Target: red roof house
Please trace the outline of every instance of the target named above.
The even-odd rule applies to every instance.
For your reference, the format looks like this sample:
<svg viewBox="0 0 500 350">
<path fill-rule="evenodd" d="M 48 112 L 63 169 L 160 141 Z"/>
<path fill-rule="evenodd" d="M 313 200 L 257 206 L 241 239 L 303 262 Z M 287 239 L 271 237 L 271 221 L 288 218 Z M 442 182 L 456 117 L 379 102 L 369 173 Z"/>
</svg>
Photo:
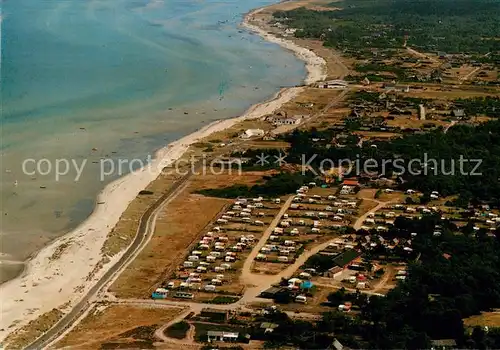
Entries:
<svg viewBox="0 0 500 350">
<path fill-rule="evenodd" d="M 359 186 L 359 182 L 356 180 L 348 179 L 343 181 L 342 185 L 347 186 Z"/>
</svg>

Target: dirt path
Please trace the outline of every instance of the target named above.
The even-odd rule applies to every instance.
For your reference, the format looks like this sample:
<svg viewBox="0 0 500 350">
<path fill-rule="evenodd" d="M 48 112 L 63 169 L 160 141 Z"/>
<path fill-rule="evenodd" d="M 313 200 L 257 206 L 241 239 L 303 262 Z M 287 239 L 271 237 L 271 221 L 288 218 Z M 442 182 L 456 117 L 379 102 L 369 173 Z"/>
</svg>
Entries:
<svg viewBox="0 0 500 350">
<path fill-rule="evenodd" d="M 377 292 L 381 290 L 381 289 L 385 289 L 387 284 L 388 283 L 391 276 L 393 276 L 394 272 L 394 267 L 390 266 L 386 266 L 384 269 L 385 271 L 384 275 L 380 281 L 379 281 L 375 287 L 374 286 L 373 292 Z"/>
<path fill-rule="evenodd" d="M 444 133 L 447 133 L 450 128 L 454 126 L 457 122 L 458 121 L 451 121 L 450 124 L 447 125 L 444 130 Z"/>
<path fill-rule="evenodd" d="M 439 61 L 435 58 L 426 54 L 415 50 L 410 47 L 406 47 L 407 51 L 411 54 L 418 57 L 430 60 L 431 61 L 434 63 L 439 63 Z"/>
<path fill-rule="evenodd" d="M 393 200 L 384 202 L 372 199 L 363 198 L 363 200 L 369 200 L 373 202 L 377 202 L 378 203 L 376 207 L 368 211 L 364 214 L 358 218 L 353 226 L 355 230 L 359 230 L 365 221 L 371 213 L 374 213 L 379 210 L 386 206 L 388 204 L 394 202 Z"/>
<path fill-rule="evenodd" d="M 462 84 L 470 78 L 476 73 L 480 70 L 481 70 L 481 67 L 478 67 L 476 68 L 465 76 L 460 78 L 460 84 Z"/>
<path fill-rule="evenodd" d="M 251 286 L 262 286 L 264 278 L 270 276 L 263 276 L 259 274 L 253 274 L 251 270 L 254 260 L 260 250 L 266 243 L 269 237 L 272 233 L 274 229 L 279 223 L 283 215 L 288 209 L 293 200 L 293 196 L 290 196 L 285 202 L 273 220 L 265 231 L 263 235 L 257 244 L 253 249 L 245 261 L 241 272 L 240 279 L 242 283 Z"/>
</svg>

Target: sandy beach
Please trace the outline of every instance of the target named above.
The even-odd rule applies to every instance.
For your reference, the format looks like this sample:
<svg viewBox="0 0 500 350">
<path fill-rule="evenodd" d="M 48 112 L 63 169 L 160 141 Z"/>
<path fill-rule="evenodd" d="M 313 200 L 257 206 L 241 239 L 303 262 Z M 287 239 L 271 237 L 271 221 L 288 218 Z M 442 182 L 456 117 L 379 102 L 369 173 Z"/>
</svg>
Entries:
<svg viewBox="0 0 500 350">
<path fill-rule="evenodd" d="M 68 312 L 72 307 L 102 276 L 120 257 L 123 253 L 117 254 L 88 281 L 87 278 L 101 258 L 101 249 L 109 232 L 117 223 L 121 215 L 141 190 L 158 177 L 163 168 L 182 156 L 192 144 L 199 141 L 213 133 L 221 131 L 247 119 L 254 119 L 273 112 L 304 90 L 300 87 L 283 89 L 270 100 L 253 106 L 240 117 L 217 121 L 159 150 L 150 166 L 138 170 L 109 184 L 96 199 L 96 208 L 90 217 L 78 227 L 50 244 L 29 261 L 22 275 L 0 286 L 1 309 L 0 334 L 0 342 L 10 333 L 25 325 L 42 314 L 56 308 L 64 307 L 61 311 Z M 293 43 L 271 35 L 257 27 L 248 23 L 248 19 L 263 9 L 257 9 L 246 15 L 242 26 L 258 34 L 267 40 L 294 52 L 296 56 L 305 61 L 308 74 L 304 83 L 309 84 L 325 78 L 325 61 L 312 52 Z"/>
<path fill-rule="evenodd" d="M 277 37 L 250 23 L 254 16 L 264 10 L 265 7 L 254 10 L 246 14 L 242 23 L 242 27 L 254 32 L 266 40 L 279 45 L 288 50 L 292 51 L 296 57 L 306 62 L 307 76 L 304 81 L 306 85 L 312 84 L 312 83 L 326 79 L 326 63 L 324 59 L 318 56 L 313 52 L 294 43 L 294 42 Z"/>
</svg>

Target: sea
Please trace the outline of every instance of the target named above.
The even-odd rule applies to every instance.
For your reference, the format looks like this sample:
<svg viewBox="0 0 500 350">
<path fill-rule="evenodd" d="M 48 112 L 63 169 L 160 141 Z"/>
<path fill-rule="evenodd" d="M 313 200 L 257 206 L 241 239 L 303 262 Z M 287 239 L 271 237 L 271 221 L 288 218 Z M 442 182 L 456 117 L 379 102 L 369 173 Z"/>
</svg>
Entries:
<svg viewBox="0 0 500 350">
<path fill-rule="evenodd" d="M 98 193 L 110 182 L 139 166 L 141 162 L 126 165 L 105 176 L 101 176 L 102 158 L 114 161 L 136 159 L 147 162 L 157 150 L 215 120 L 239 116 L 252 105 L 269 98 L 281 88 L 300 84 L 306 75 L 304 64 L 291 53 L 239 27 L 245 12 L 274 2 L 266 0 L 1 0 L 0 118 L 0 240 L 0 283 L 21 273 L 27 259 L 46 244 L 73 229 L 87 218 L 93 210 Z"/>
</svg>

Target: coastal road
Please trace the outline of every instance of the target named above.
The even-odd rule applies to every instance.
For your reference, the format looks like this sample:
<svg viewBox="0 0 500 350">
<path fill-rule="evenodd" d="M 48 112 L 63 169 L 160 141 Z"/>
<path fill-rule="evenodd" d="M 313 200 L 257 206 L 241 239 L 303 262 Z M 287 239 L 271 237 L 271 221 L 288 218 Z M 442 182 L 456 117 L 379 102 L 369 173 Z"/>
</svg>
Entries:
<svg viewBox="0 0 500 350">
<path fill-rule="evenodd" d="M 124 269 L 140 252 L 147 244 L 154 233 L 157 214 L 166 204 L 177 196 L 184 189 L 192 175 L 197 173 L 199 169 L 203 166 L 203 162 L 199 161 L 193 169 L 176 182 L 151 206 L 144 213 L 140 219 L 136 235 L 132 243 L 126 250 L 122 256 L 101 278 L 77 304 L 52 327 L 41 336 L 25 348 L 28 349 L 41 349 L 47 347 L 60 337 L 67 329 L 80 321 L 79 319 L 89 310 L 99 293 L 105 289 Z M 248 141 L 239 141 L 223 147 L 219 150 L 210 158 L 205 161 L 209 163 L 213 159 L 227 151 L 233 147 L 242 144 Z"/>
<path fill-rule="evenodd" d="M 192 171 L 178 181 L 150 207 L 145 211 L 140 220 L 137 233 L 132 243 L 127 249 L 120 259 L 111 267 L 70 312 L 65 315 L 51 328 L 40 337 L 25 348 L 28 349 L 42 349 L 48 345 L 76 321 L 91 305 L 91 301 L 97 294 L 130 260 L 133 257 L 143 248 L 145 240 L 147 242 L 154 231 L 150 229 L 155 226 L 152 222 L 158 212 L 166 202 L 174 198 L 181 192 L 185 185 L 192 175 Z"/>
</svg>

